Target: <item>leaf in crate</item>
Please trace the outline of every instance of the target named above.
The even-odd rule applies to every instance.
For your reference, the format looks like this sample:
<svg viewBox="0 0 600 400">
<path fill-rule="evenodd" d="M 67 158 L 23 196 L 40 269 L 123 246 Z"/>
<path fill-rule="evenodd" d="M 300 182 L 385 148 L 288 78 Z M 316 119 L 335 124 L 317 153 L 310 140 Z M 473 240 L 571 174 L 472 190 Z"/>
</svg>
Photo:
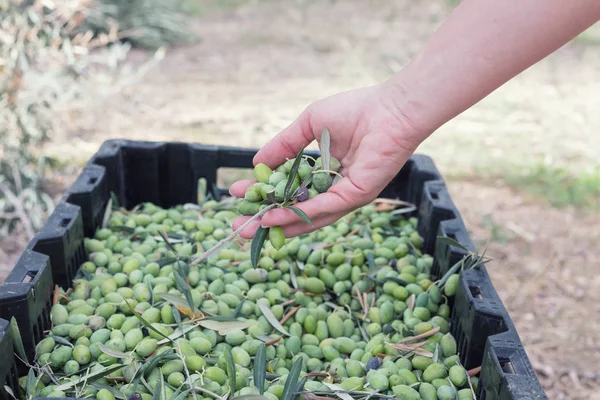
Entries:
<svg viewBox="0 0 600 400">
<path fill-rule="evenodd" d="M 344 392 L 344 390 L 340 387 L 334 384 L 330 383 L 322 382 L 322 383 L 335 392 L 334 394 L 343 400 L 353 400 L 352 396 L 349 394 Z"/>
<path fill-rule="evenodd" d="M 109 366 L 85 375 L 73 380 L 63 384 L 57 386 L 54 390 L 66 391 L 73 387 L 85 382 L 88 384 L 97 380 L 103 378 L 120 369 L 123 368 L 123 364 L 114 364 Z"/>
<path fill-rule="evenodd" d="M 375 268 L 377 268 L 376 267 L 373 254 L 372 251 L 370 251 L 367 253 L 367 257 L 368 265 L 371 270 Z"/>
<path fill-rule="evenodd" d="M 252 241 L 251 246 L 251 261 L 254 268 L 258 268 L 258 262 L 263 245 L 268 235 L 269 229 L 264 227 L 260 226 L 257 230 Z"/>
<path fill-rule="evenodd" d="M 93 382 L 89 385 L 99 390 L 104 389 L 108 391 L 117 399 L 123 400 L 127 400 L 127 398 L 121 393 L 118 390 L 111 386 L 98 382 Z"/>
<path fill-rule="evenodd" d="M 4 389 L 13 399 L 18 400 L 17 397 L 15 397 L 14 393 L 11 388 L 7 385 L 4 385 Z"/>
<path fill-rule="evenodd" d="M 66 346 L 74 347 L 72 343 L 68 340 L 62 337 L 54 335 L 48 335 L 48 337 L 50 337 L 54 339 L 55 341 L 56 342 Z"/>
<path fill-rule="evenodd" d="M 302 160 L 303 150 L 304 152 L 304 145 L 298 153 L 292 165 L 284 191 L 284 201 L 289 201 L 292 194 L 291 189 L 295 180 L 297 176 L 299 167 Z"/>
<path fill-rule="evenodd" d="M 25 351 L 20 332 L 16 319 L 13 317 L 11 317 L 10 324 L 13 341 L 13 346 L 18 356 L 24 361 L 28 362 L 27 356 Z"/>
<path fill-rule="evenodd" d="M 164 335 L 164 334 L 154 327 L 141 316 L 134 308 L 129 302 L 126 298 L 124 301 L 129 305 L 130 309 L 136 318 L 148 329 L 149 329 L 163 337 L 167 339 L 168 337 Z"/>
<path fill-rule="evenodd" d="M 271 325 L 274 328 L 286 336 L 291 336 L 275 316 L 269 307 L 262 302 L 258 301 L 257 304 L 259 308 L 265 317 Z"/>
<path fill-rule="evenodd" d="M 275 191 L 273 190 L 267 193 L 267 199 L 269 203 L 273 204 L 277 203 L 275 196 Z"/>
<path fill-rule="evenodd" d="M 314 225 L 308 216 L 300 209 L 294 206 L 287 206 L 286 208 L 291 210 L 292 211 L 297 215 L 305 222 L 313 227 L 314 227 Z"/>
<path fill-rule="evenodd" d="M 262 342 L 258 349 L 254 360 L 253 369 L 254 385 L 259 391 L 261 395 L 264 393 L 264 388 L 266 369 L 266 345 Z"/>
<path fill-rule="evenodd" d="M 32 399 L 37 393 L 36 394 L 36 389 L 37 383 L 34 368 L 30 369 L 27 375 L 26 382 L 26 395 L 27 399 Z"/>
<path fill-rule="evenodd" d="M 298 289 L 297 276 L 296 278 L 295 268 L 293 264 L 292 264 L 289 270 L 290 276 L 290 280 L 292 284 L 292 286 L 296 289 Z"/>
<path fill-rule="evenodd" d="M 135 229 L 124 225 L 120 225 L 122 226 L 116 226 L 115 229 L 131 234 L 133 234 L 135 233 Z"/>
<path fill-rule="evenodd" d="M 235 397 L 231 400 L 270 400 L 270 398 L 263 395 L 251 394 L 247 394 L 249 395 L 244 395 Z"/>
<path fill-rule="evenodd" d="M 110 218 L 112 211 L 112 205 L 113 201 L 111 196 L 111 198 L 109 198 L 105 209 L 101 226 L 103 228 L 107 228 Z"/>
<path fill-rule="evenodd" d="M 321 153 L 322 164 L 322 168 L 328 170 L 330 167 L 330 132 L 325 126 L 322 131 L 319 144 L 319 148 Z"/>
<path fill-rule="evenodd" d="M 154 391 L 152 399 L 155 400 L 165 400 L 166 396 L 164 394 L 164 377 L 161 371 L 160 375 L 160 379 L 155 388 L 154 387 Z"/>
<path fill-rule="evenodd" d="M 301 373 L 303 359 L 299 356 L 294 362 L 292 366 L 289 371 L 287 378 L 285 382 L 284 388 L 280 400 L 293 400 L 296 396 L 295 392 L 298 386 L 300 371 Z"/>
<path fill-rule="evenodd" d="M 168 335 L 165 339 L 161 339 L 158 343 L 158 345 L 167 344 L 165 343 L 171 342 L 176 339 L 184 335 L 196 327 L 195 325 L 191 325 L 186 327 L 182 330 L 176 329 L 172 334 Z"/>
<path fill-rule="evenodd" d="M 232 314 L 234 318 L 238 318 L 241 311 L 243 305 L 245 301 L 246 300 L 242 298 L 240 302 L 238 304 L 234 310 Z"/>
<path fill-rule="evenodd" d="M 436 244 L 440 243 L 443 244 L 447 244 L 445 245 L 456 247 L 468 253 L 470 253 L 470 252 L 465 246 L 461 244 L 457 241 L 449 237 L 445 236 L 437 236 L 436 239 Z"/>
<path fill-rule="evenodd" d="M 172 264 L 179 260 L 175 257 L 167 257 L 157 260 L 156 262 L 160 267 L 164 267 L 164 266 Z"/>
<path fill-rule="evenodd" d="M 230 395 L 233 396 L 233 394 L 236 390 L 236 375 L 235 362 L 233 356 L 229 347 L 226 347 L 224 351 L 225 358 L 226 362 L 226 368 L 230 386 Z"/>
<path fill-rule="evenodd" d="M 98 342 L 97 346 L 99 350 L 108 355 L 119 359 L 130 358 L 132 358 L 132 355 L 124 352 L 119 351 L 115 349 L 110 348 Z"/>
<path fill-rule="evenodd" d="M 204 319 L 198 322 L 198 325 L 211 330 L 217 331 L 220 335 L 224 336 L 229 332 L 233 330 L 243 330 L 255 325 L 257 322 L 241 321 L 216 321 Z"/>
<path fill-rule="evenodd" d="M 170 242 L 167 234 L 166 231 L 157 230 L 157 232 L 163 240 L 169 249 L 175 253 L 177 253 L 176 249 L 173 246 Z"/>
</svg>

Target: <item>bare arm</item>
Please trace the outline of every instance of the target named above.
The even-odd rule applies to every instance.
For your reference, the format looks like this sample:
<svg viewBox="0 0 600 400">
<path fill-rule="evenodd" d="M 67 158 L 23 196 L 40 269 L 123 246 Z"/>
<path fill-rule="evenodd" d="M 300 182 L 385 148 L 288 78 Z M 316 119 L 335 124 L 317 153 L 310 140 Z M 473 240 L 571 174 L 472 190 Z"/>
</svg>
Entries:
<svg viewBox="0 0 600 400">
<path fill-rule="evenodd" d="M 327 192 L 300 204 L 300 208 L 313 220 L 316 228 L 332 223 L 347 213 L 373 200 L 397 173 L 421 142 L 442 125 L 476 103 L 510 79 L 559 48 L 600 19 L 600 0 L 464 0 L 435 34 L 419 54 L 399 73 L 382 84 L 339 94 L 313 103 L 291 124 L 259 151 L 254 161 L 274 167 L 295 156 L 302 146 L 318 139 L 324 126 L 331 131 L 331 154 L 342 161 L 344 178 Z M 287 237 L 311 231 L 310 227 L 289 210 L 277 209 L 266 214 L 261 221 L 264 226 L 283 226 Z M 251 181 L 239 181 L 231 187 L 232 194 L 241 198 Z M 251 238 L 259 222 L 243 231 L 242 236 Z M 240 217 L 233 226 L 238 227 L 248 218 Z"/>
</svg>

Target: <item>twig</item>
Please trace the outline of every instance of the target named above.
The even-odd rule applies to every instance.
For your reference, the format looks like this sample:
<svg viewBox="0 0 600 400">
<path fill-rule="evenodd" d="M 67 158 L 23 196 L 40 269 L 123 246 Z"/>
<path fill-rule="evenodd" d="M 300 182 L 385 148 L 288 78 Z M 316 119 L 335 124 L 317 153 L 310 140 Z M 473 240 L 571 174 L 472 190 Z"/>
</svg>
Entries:
<svg viewBox="0 0 600 400">
<path fill-rule="evenodd" d="M 273 345 L 274 344 L 278 342 L 282 339 L 282 336 L 278 336 L 278 337 L 266 342 L 265 341 L 265 346 Z"/>
<path fill-rule="evenodd" d="M 481 371 L 481 366 L 477 367 L 467 371 L 467 372 L 470 377 L 475 376 Z"/>
<path fill-rule="evenodd" d="M 285 315 L 284 315 L 280 321 L 281 324 L 285 323 L 288 319 L 296 313 L 302 306 L 297 306 L 291 310 Z"/>
<path fill-rule="evenodd" d="M 271 204 L 260 211 L 249 219 L 244 223 L 237 229 L 225 238 L 220 241 L 214 246 L 206 251 L 200 256 L 190 263 L 190 267 L 198 264 L 205 260 L 212 254 L 221 248 L 232 240 L 242 232 L 249 224 L 265 215 L 269 211 L 277 207 L 277 204 Z"/>
<path fill-rule="evenodd" d="M 35 233 L 30 220 L 29 220 L 21 202 L 16 195 L 14 195 L 10 189 L 4 184 L 0 182 L 0 189 L 4 194 L 9 201 L 13 205 L 16 215 L 17 213 L 21 221 L 28 237 L 30 240 L 34 235 Z"/>
<path fill-rule="evenodd" d="M 189 370 L 185 362 L 185 357 L 181 351 L 180 345 L 181 344 L 177 343 L 177 351 L 179 354 L 180 358 L 183 363 L 184 368 L 186 375 L 187 380 L 191 388 L 192 387 L 194 383 L 191 379 L 190 375 Z M 197 400 L 196 394 L 195 390 L 192 390 L 192 396 L 194 400 Z"/>
</svg>

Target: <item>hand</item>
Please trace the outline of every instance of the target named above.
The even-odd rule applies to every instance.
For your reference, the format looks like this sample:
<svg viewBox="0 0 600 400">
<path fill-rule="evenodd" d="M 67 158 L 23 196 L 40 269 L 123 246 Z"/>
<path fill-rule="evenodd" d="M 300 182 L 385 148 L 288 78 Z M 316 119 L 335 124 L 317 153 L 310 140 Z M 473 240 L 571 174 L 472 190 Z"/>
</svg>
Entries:
<svg viewBox="0 0 600 400">
<path fill-rule="evenodd" d="M 290 210 L 276 209 L 268 212 L 261 220 L 250 224 L 240 235 L 245 238 L 251 238 L 260 224 L 266 227 L 281 226 L 288 238 L 331 224 L 346 214 L 374 200 L 399 171 L 422 140 L 422 134 L 403 113 L 396 88 L 387 83 L 342 93 L 313 103 L 289 126 L 262 148 L 253 159 L 254 164 L 263 163 L 273 168 L 296 156 L 300 149 L 315 140 L 319 140 L 323 128 L 328 127 L 331 137 L 330 154 L 341 161 L 343 178 L 326 192 L 295 205 L 305 212 L 314 224 L 314 229 Z M 244 180 L 233 184 L 230 191 L 233 196 L 243 197 L 246 189 L 256 181 Z M 238 217 L 232 227 L 236 229 L 251 217 Z"/>
</svg>

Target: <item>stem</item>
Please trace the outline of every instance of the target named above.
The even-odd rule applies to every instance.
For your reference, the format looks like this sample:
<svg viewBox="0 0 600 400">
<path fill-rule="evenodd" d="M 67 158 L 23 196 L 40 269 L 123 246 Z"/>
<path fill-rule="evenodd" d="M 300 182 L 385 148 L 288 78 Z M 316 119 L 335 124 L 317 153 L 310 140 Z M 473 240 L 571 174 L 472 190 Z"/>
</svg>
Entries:
<svg viewBox="0 0 600 400">
<path fill-rule="evenodd" d="M 269 211 L 277 207 L 277 204 L 271 204 L 253 216 L 244 223 L 237 229 L 225 238 L 220 241 L 214 246 L 206 251 L 200 256 L 190 263 L 190 267 L 196 265 L 205 260 L 212 254 L 223 247 L 223 246 L 231 241 L 243 231 L 249 224 L 265 215 Z"/>
<path fill-rule="evenodd" d="M 177 343 L 177 351 L 181 360 L 183 363 L 184 368 L 186 375 L 187 380 L 190 387 L 190 388 L 194 388 L 193 387 L 194 382 L 192 382 L 188 368 L 186 364 L 185 363 L 185 356 L 182 354 L 181 349 L 179 343 Z M 197 400 L 196 391 L 192 389 L 192 396 L 194 400 Z"/>
<path fill-rule="evenodd" d="M 332 170 L 320 169 L 322 170 L 318 170 L 312 171 L 312 174 L 315 174 L 325 172 L 330 174 L 334 174 L 342 178 L 343 176 L 337 172 Z"/>
</svg>

